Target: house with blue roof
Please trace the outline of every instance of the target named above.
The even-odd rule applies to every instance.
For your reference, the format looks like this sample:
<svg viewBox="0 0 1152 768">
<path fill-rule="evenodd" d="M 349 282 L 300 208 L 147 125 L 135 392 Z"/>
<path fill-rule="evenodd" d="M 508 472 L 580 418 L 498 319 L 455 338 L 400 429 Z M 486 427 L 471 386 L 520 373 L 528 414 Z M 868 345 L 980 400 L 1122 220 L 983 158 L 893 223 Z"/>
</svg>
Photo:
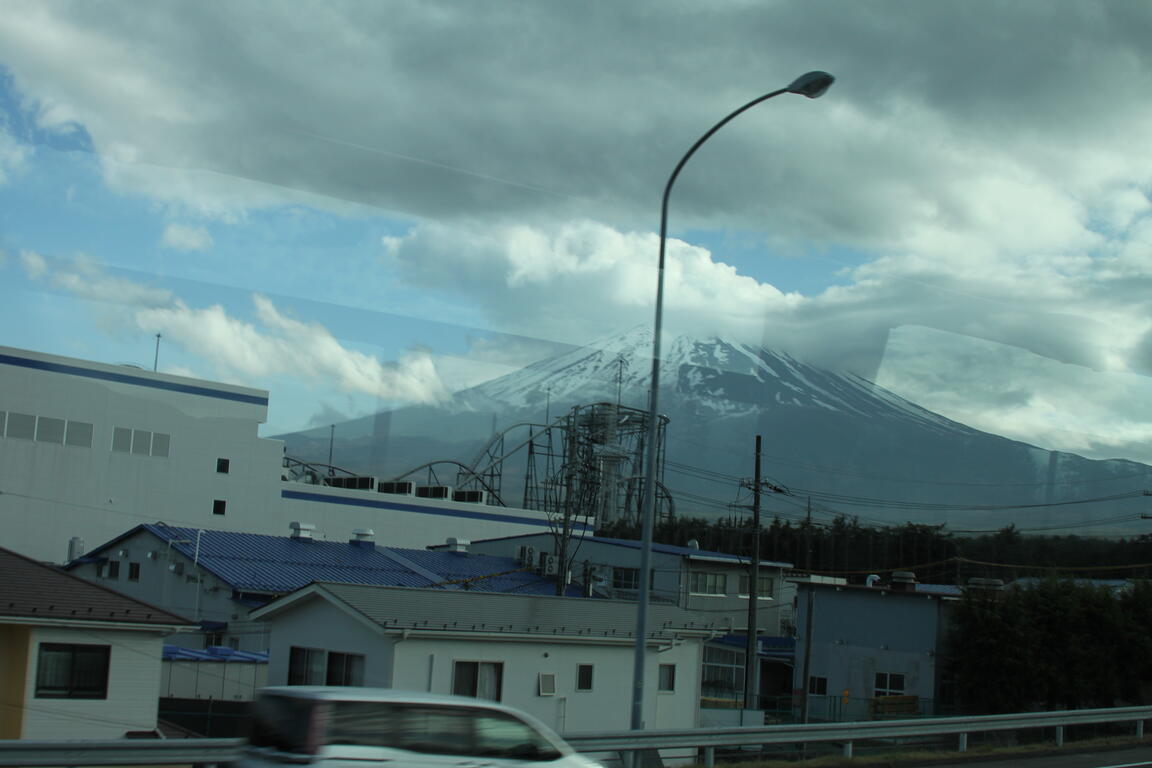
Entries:
<svg viewBox="0 0 1152 768">
<path fill-rule="evenodd" d="M 96 548 L 65 566 L 75 575 L 161 607 L 195 622 L 200 629 L 172 636 L 168 643 L 194 649 L 223 646 L 245 651 L 268 650 L 267 625 L 248 620 L 249 611 L 314 582 L 536 595 L 556 595 L 556 579 L 540 575 L 511 557 L 471 552 L 466 541 L 453 539 L 444 549 L 428 550 L 387 547 L 377 543 L 371 530 L 359 529 L 350 541 L 327 541 L 316 537 L 314 525 L 293 522 L 289 535 L 279 536 L 171 526 L 156 523 L 140 525 Z M 566 589 L 568 595 L 580 596 L 580 588 Z"/>
</svg>

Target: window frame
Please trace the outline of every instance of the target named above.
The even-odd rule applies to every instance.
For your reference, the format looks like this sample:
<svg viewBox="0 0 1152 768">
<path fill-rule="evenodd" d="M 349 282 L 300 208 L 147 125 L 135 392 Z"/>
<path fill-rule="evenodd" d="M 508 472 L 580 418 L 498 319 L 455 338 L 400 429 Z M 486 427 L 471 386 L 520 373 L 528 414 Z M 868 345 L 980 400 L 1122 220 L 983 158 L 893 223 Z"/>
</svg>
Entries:
<svg viewBox="0 0 1152 768">
<path fill-rule="evenodd" d="M 588 663 L 577 664 L 577 666 L 574 690 L 578 692 L 589 692 L 594 690 L 594 683 L 595 677 L 594 664 Z M 585 681 L 585 670 L 587 674 L 587 678 Z"/>
<path fill-rule="evenodd" d="M 106 700 L 108 696 L 108 685 L 110 677 L 111 646 L 106 644 L 87 644 L 43 642 L 38 644 L 37 655 L 37 663 L 34 698 L 41 699 L 67 699 Z M 45 657 L 45 651 L 52 653 L 67 654 L 65 672 L 68 678 L 67 686 L 48 685 L 46 681 L 49 673 Z M 90 659 L 95 659 L 98 669 L 84 669 L 78 662 L 81 653 Z M 81 678 L 87 673 L 95 672 L 94 683 L 83 684 Z"/>
<path fill-rule="evenodd" d="M 674 693 L 676 689 L 676 664 L 659 664 L 658 668 L 657 683 L 657 689 L 658 693 Z"/>
<path fill-rule="evenodd" d="M 705 596 L 725 596 L 727 592 L 727 574 L 719 571 L 689 571 L 689 594 Z"/>
<path fill-rule="evenodd" d="M 874 697 L 889 696 L 901 696 L 906 695 L 906 677 L 904 673 L 881 672 L 876 672 L 874 680 Z"/>
<path fill-rule="evenodd" d="M 498 702 L 502 701 L 503 685 L 504 661 L 499 661 L 462 659 L 464 660 L 453 660 L 452 673 L 452 694 L 456 695 Z M 486 670 L 495 672 L 495 696 L 480 696 L 481 672 Z M 471 674 L 460 674 L 465 671 Z"/>
</svg>

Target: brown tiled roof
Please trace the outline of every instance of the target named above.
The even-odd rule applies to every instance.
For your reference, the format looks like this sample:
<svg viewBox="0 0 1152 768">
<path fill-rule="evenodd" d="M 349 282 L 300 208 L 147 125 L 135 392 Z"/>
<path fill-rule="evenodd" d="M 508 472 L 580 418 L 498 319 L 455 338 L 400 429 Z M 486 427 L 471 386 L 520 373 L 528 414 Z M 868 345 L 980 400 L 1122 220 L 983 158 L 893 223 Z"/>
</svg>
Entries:
<svg viewBox="0 0 1152 768">
<path fill-rule="evenodd" d="M 192 625 L 189 621 L 141 601 L 125 596 L 105 587 L 91 583 L 51 566 L 40 563 L 12 551 L 0 548 L 0 619 L 13 618 L 65 620 L 110 622 L 141 625 Z"/>
</svg>

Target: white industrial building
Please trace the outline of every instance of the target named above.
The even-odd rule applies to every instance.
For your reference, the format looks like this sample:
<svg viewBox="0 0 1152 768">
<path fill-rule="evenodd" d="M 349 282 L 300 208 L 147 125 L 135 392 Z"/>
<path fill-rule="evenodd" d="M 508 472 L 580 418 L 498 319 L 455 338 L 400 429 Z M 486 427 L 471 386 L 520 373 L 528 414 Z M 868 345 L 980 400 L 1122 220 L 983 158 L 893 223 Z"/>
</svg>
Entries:
<svg viewBox="0 0 1152 768">
<path fill-rule="evenodd" d="M 294 520 L 314 524 L 318 537 L 347 541 L 356 529 L 373 529 L 387 546 L 420 548 L 453 537 L 476 539 L 548 530 L 548 519 L 542 512 L 486 505 L 481 493 L 476 501 L 425 498 L 409 494 L 378 492 L 376 483 L 364 488 L 342 488 L 286 481 L 282 442 L 258 437 L 258 426 L 266 421 L 269 395 L 267 391 L 0 346 L 0 520 L 5 532 L 5 546 L 40 560 L 62 562 L 81 554 L 85 546 L 107 541 L 138 523 L 163 521 L 167 525 L 281 535 Z"/>
</svg>

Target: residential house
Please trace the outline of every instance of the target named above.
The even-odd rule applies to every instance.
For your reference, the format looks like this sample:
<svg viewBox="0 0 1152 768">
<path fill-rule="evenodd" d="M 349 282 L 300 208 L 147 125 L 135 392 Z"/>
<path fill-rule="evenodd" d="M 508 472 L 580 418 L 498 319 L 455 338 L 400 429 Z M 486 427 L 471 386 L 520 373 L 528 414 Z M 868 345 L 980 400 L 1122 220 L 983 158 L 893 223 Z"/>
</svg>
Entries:
<svg viewBox="0 0 1152 768">
<path fill-rule="evenodd" d="M 199 627 L 170 638 L 170 644 L 199 649 L 220 645 L 249 652 L 268 650 L 267 625 L 247 620 L 250 610 L 317 580 L 408 587 L 433 587 L 449 590 L 493 591 L 538 594 L 555 594 L 556 579 L 539 576 L 510 558 L 471 553 L 466 542 L 455 539 L 449 550 L 404 549 L 376 544 L 372 530 L 360 530 L 348 541 L 324 541 L 313 525 L 294 523 L 290 535 L 278 536 L 170 526 L 159 523 L 139 525 L 100 546 L 68 565 L 69 572 L 193 620 Z"/>
<path fill-rule="evenodd" d="M 0 739 L 112 739 L 135 733 L 156 731 L 161 671 L 161 655 L 165 635 L 188 628 L 188 621 L 151 605 L 130 598 L 5 549 L 0 549 Z"/>
<path fill-rule="evenodd" d="M 959 586 L 918 584 L 911 572 L 895 572 L 888 584 L 870 576 L 867 585 L 853 585 L 840 578 L 807 577 L 793 580 L 797 588 L 797 636 L 794 686 L 799 701 L 806 702 L 810 720 L 848 720 L 890 716 L 933 715 L 936 711 L 943 670 L 938 665 L 947 628 L 950 604 L 961 596 Z M 805 687 L 804 671 L 809 675 Z"/>
<path fill-rule="evenodd" d="M 529 712 L 562 733 L 618 729 L 630 722 L 630 684 L 633 669 L 635 605 L 627 602 L 545 596 L 317 583 L 278 599 L 252 613 L 252 619 L 268 622 L 271 629 L 269 685 L 298 684 L 361 685 L 481 697 L 501 701 Z M 668 605 L 652 605 L 647 639 L 645 725 L 653 729 L 681 729 L 697 727 L 703 642 L 722 631 L 715 619 Z"/>
<path fill-rule="evenodd" d="M 749 599 L 750 563 L 748 557 L 702 550 L 697 547 L 653 543 L 651 554 L 651 600 L 711 615 L 727 633 L 709 642 L 704 657 L 702 705 L 707 708 L 737 708 L 743 700 Z M 783 577 L 791 563 L 764 560 L 760 562 L 757 595 L 757 664 L 759 672 L 755 689 L 763 700 L 762 707 L 773 708 L 776 699 L 790 696 L 792 684 L 792 619 L 794 586 Z M 582 586 L 587 594 L 624 600 L 635 600 L 637 593 L 641 541 L 574 535 L 566 548 L 571 581 Z M 559 550 L 556 537 L 550 534 L 526 534 L 472 542 L 473 551 L 516 557 L 528 566 L 534 564 L 546 571 L 556 560 Z"/>
</svg>

